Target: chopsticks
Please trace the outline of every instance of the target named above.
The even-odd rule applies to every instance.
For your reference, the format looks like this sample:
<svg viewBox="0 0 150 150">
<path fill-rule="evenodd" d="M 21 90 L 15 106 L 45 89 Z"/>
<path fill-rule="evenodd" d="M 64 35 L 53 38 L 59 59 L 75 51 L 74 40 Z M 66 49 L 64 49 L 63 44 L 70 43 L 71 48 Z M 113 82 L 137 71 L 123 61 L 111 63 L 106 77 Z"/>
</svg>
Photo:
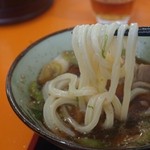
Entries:
<svg viewBox="0 0 150 150">
<path fill-rule="evenodd" d="M 138 36 L 150 36 L 150 27 L 139 27 L 138 34 Z M 129 30 L 127 29 L 124 35 L 127 36 L 128 36 L 128 34 Z M 117 34 L 117 30 L 114 35 L 116 36 Z"/>
<path fill-rule="evenodd" d="M 138 34 L 138 36 L 150 36 L 150 27 L 139 27 Z"/>
</svg>

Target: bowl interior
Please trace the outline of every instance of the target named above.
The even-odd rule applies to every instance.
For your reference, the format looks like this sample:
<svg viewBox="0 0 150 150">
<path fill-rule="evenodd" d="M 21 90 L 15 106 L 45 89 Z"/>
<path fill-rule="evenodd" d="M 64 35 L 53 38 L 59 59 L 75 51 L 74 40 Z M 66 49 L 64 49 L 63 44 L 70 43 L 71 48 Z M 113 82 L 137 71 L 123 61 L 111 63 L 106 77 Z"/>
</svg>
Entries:
<svg viewBox="0 0 150 150">
<path fill-rule="evenodd" d="M 149 63 L 150 63 L 150 37 L 146 36 L 148 37 L 139 37 L 138 41 L 137 50 L 137 54 L 136 54 L 138 58 L 139 58 Z"/>
<path fill-rule="evenodd" d="M 38 74 L 43 65 L 47 63 L 53 58 L 57 56 L 61 51 L 68 50 L 72 50 L 71 34 L 72 30 L 73 29 L 67 29 L 47 36 L 39 40 L 31 45 L 16 58 L 9 71 L 7 78 L 7 94 L 10 104 L 15 112 L 23 122 L 27 125 L 33 130 L 53 143 L 58 142 L 61 146 L 66 144 L 66 141 L 62 141 L 62 139 L 57 137 L 52 133 L 48 130 L 45 127 L 40 121 L 35 118 L 31 111 L 27 106 L 27 104 L 30 98 L 28 89 L 29 85 L 32 81 L 36 80 Z M 150 52 L 147 50 L 150 49 L 150 38 L 146 37 L 142 38 L 139 38 L 137 54 L 139 58 L 143 58 L 147 61 L 149 61 L 150 56 Z M 72 145 L 71 148 L 67 148 L 72 144 L 70 141 L 64 149 L 71 149 L 82 150 L 87 149 L 76 145 Z"/>
</svg>

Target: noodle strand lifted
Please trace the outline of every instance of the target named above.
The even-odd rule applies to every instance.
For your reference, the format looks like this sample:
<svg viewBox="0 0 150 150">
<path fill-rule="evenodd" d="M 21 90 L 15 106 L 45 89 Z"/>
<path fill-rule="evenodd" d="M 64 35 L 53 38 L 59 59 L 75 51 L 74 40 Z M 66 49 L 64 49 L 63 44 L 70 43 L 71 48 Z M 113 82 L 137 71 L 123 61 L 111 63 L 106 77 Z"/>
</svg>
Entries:
<svg viewBox="0 0 150 150">
<path fill-rule="evenodd" d="M 65 73 L 56 77 L 52 80 L 47 82 L 43 90 L 44 97 L 46 97 L 43 112 L 45 124 L 52 130 L 59 129 L 59 131 L 62 131 L 71 136 L 75 136 L 75 130 L 81 133 L 85 134 L 91 132 L 96 126 L 101 121 L 101 128 L 108 129 L 113 127 L 115 118 L 121 121 L 126 121 L 128 114 L 128 110 L 130 102 L 130 99 L 136 95 L 136 90 L 133 94 L 131 91 L 131 88 L 133 80 L 135 63 L 135 59 L 136 45 L 138 34 L 138 28 L 137 24 L 131 24 L 130 26 L 126 24 L 122 25 L 115 23 L 111 23 L 113 24 L 107 25 L 98 24 L 77 26 L 73 29 L 72 42 L 73 50 L 77 60 L 80 72 L 80 76 L 70 73 Z M 76 107 L 78 111 L 84 113 L 84 118 L 82 122 L 78 122 L 72 114 L 71 116 L 70 109 Z M 117 97 L 116 92 L 118 86 L 123 79 L 124 81 L 124 91 L 123 100 L 121 100 Z M 124 37 L 125 30 L 129 28 L 129 33 L 128 37 Z M 115 38 L 114 34 L 116 30 L 118 30 L 118 34 Z"/>
</svg>

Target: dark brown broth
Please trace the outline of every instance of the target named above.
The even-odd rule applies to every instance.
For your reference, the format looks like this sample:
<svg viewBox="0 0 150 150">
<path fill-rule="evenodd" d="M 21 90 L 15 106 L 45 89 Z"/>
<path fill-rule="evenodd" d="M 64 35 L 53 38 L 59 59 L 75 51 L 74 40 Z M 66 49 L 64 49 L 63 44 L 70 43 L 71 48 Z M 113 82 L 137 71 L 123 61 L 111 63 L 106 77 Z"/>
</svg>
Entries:
<svg viewBox="0 0 150 150">
<path fill-rule="evenodd" d="M 99 141 L 105 144 L 105 147 L 110 146 L 116 147 L 123 146 L 121 147 L 128 146 L 134 146 L 141 145 L 150 144 L 150 143 L 147 143 L 141 142 L 140 138 L 142 139 L 143 134 L 146 134 L 145 131 L 150 131 L 150 121 L 148 121 L 149 117 L 145 117 L 140 115 L 140 113 L 135 113 L 136 116 L 131 115 L 128 116 L 128 120 L 125 122 L 121 122 L 115 119 L 115 122 L 113 128 L 109 129 L 102 129 L 101 124 L 102 126 L 102 121 L 105 117 L 104 113 L 102 117 L 97 126 L 91 132 L 87 134 L 83 134 L 79 133 L 73 129 L 71 130 L 74 130 L 76 134 L 76 136 L 74 139 L 67 135 L 63 133 L 59 132 L 59 136 L 64 137 L 67 139 L 72 140 L 72 139 L 77 142 L 80 143 L 80 139 L 86 138 L 90 139 L 94 139 Z M 81 125 L 82 123 L 84 118 L 82 113 L 80 111 L 78 108 L 72 107 L 72 110 L 68 111 L 75 120 L 77 116 L 77 118 L 82 114 L 82 117 L 80 119 L 82 118 L 82 120 L 80 120 Z M 149 139 L 148 142 L 150 140 L 150 136 L 149 135 Z M 74 113 L 77 112 L 79 113 Z"/>
</svg>

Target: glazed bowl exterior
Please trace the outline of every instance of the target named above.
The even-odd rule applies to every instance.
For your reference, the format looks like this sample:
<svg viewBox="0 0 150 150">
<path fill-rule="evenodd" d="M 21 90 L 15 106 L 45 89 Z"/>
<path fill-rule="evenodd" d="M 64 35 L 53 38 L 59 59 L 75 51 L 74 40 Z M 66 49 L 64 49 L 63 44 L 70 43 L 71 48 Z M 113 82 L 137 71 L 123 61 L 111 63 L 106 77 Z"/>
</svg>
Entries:
<svg viewBox="0 0 150 150">
<path fill-rule="evenodd" d="M 9 102 L 12 108 L 16 114 L 20 119 L 22 121 L 30 128 L 35 132 L 50 142 L 65 150 L 97 150 L 95 149 L 83 147 L 77 144 L 72 141 L 68 141 L 64 139 L 57 136 L 51 132 L 38 120 L 37 120 L 28 107 L 27 104 L 30 98 L 30 95 L 28 89 L 30 83 L 36 79 L 40 70 L 44 64 L 48 63 L 51 59 L 55 57 L 61 52 L 67 50 L 72 50 L 71 38 L 72 34 L 72 28 L 68 29 L 66 29 L 46 36 L 40 39 L 32 44 L 18 55 L 16 59 L 14 61 L 9 70 L 6 83 L 6 91 Z M 138 46 L 138 50 L 137 54 L 139 57 L 143 57 L 143 55 L 146 60 L 150 60 L 150 53 L 145 49 L 150 48 L 150 38 L 148 38 L 144 37 L 139 40 Z M 149 145 L 145 147 L 133 148 L 128 148 L 128 150 L 132 149 L 133 150 L 139 150 L 150 149 L 150 145 Z M 112 148 L 108 148 L 105 150 L 113 150 Z M 123 148 L 121 149 L 119 148 L 118 150 L 123 150 Z M 116 147 L 115 150 L 117 149 Z"/>
</svg>

